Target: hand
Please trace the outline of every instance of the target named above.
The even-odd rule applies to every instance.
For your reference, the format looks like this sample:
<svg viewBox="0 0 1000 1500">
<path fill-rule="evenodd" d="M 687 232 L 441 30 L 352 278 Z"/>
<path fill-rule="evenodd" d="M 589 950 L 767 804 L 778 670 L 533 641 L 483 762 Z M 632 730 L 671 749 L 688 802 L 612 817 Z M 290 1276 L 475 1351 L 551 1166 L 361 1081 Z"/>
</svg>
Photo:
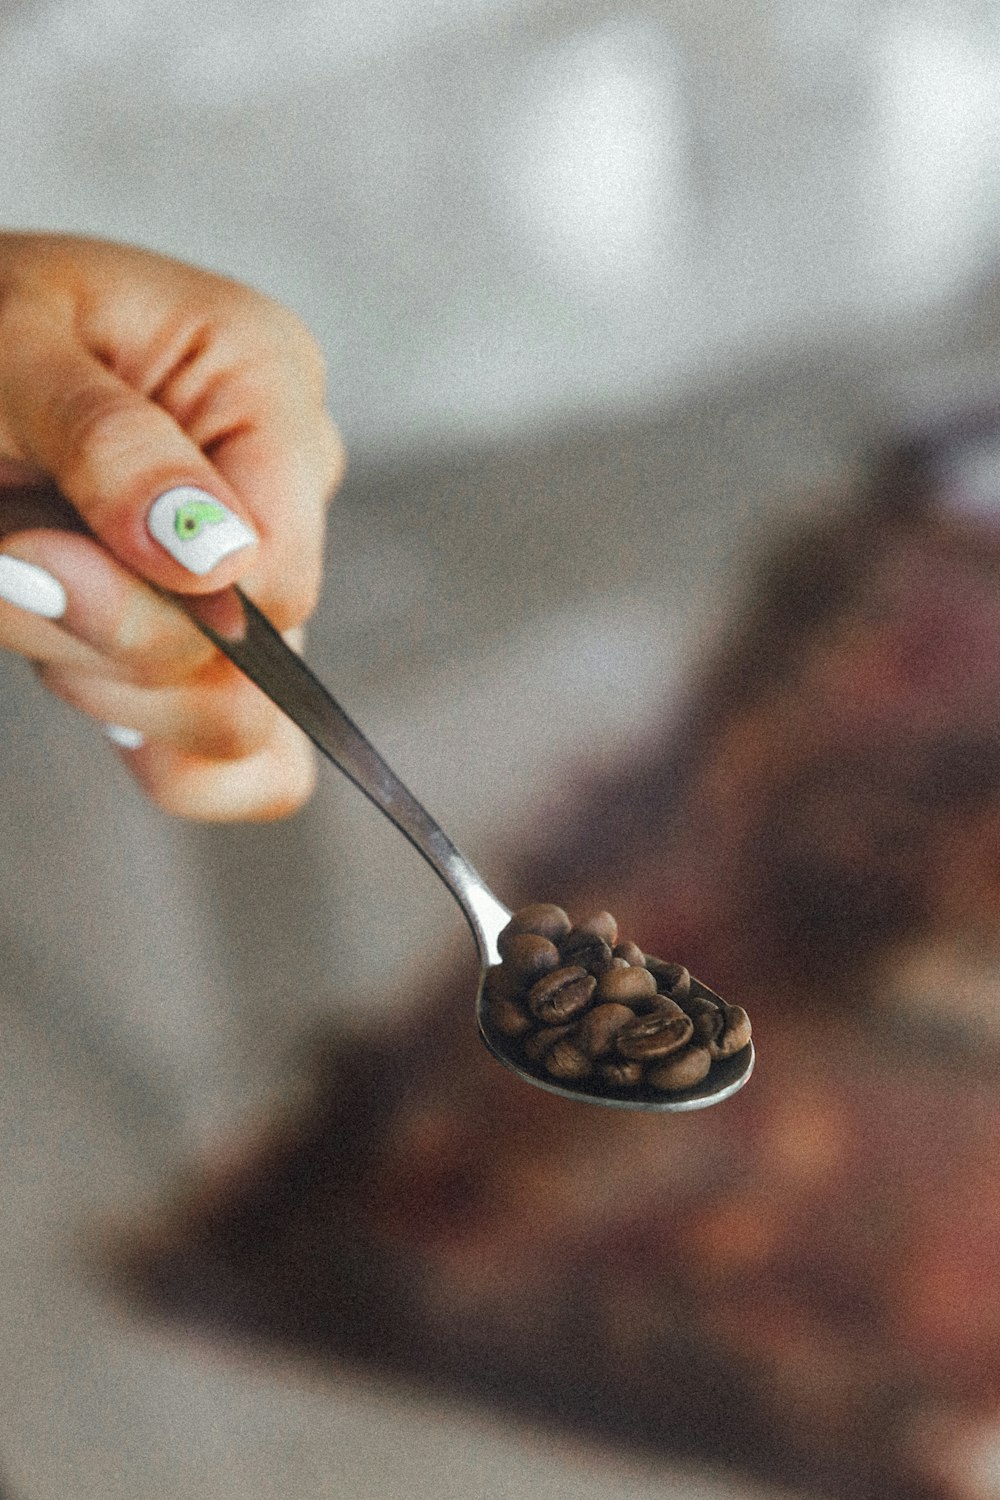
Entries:
<svg viewBox="0 0 1000 1500">
<path fill-rule="evenodd" d="M 342 472 L 342 447 L 325 409 L 322 360 L 313 339 L 293 314 L 267 298 L 225 278 L 133 248 L 62 236 L 0 234 L 0 646 L 31 658 L 48 689 L 106 725 L 124 727 L 143 743 L 119 752 L 149 796 L 171 813 L 206 820 L 266 819 L 292 811 L 308 797 L 313 783 L 313 755 L 305 739 L 182 615 L 143 581 L 181 593 L 210 593 L 238 581 L 292 640 L 314 607 L 320 586 L 325 508 Z M 26 497 L 44 506 L 57 490 L 67 497 L 93 535 L 23 522 Z"/>
</svg>

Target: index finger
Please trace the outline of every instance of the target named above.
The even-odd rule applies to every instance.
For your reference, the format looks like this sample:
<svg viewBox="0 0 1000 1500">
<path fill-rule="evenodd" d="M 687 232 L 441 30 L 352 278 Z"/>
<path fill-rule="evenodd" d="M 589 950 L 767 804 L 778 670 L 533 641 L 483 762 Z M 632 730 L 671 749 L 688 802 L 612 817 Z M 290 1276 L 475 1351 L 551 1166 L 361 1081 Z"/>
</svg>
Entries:
<svg viewBox="0 0 1000 1500">
<path fill-rule="evenodd" d="M 280 355 L 256 363 L 254 368 L 220 386 L 194 430 L 195 439 L 209 424 L 217 435 L 206 442 L 206 452 L 228 488 L 239 496 L 259 540 L 240 583 L 282 630 L 304 623 L 316 605 L 322 574 L 326 510 L 344 474 L 344 451 L 338 432 L 289 352 L 284 361 Z"/>
</svg>

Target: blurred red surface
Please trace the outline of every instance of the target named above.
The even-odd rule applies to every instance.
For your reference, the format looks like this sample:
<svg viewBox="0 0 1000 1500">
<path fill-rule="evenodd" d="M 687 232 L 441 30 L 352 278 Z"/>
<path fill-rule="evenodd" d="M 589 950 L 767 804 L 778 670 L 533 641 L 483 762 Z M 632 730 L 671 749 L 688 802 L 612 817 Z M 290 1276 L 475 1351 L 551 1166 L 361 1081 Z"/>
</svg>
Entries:
<svg viewBox="0 0 1000 1500">
<path fill-rule="evenodd" d="M 884 1500 L 982 1500 L 996 1492 L 979 1461 L 1000 1430 L 1000 951 L 996 921 L 1000 899 L 1000 538 L 938 506 L 926 457 L 910 451 L 883 465 L 868 490 L 780 551 L 718 654 L 694 680 L 684 721 L 655 752 L 590 786 L 558 846 L 537 850 L 518 874 L 514 899 L 555 899 L 579 912 L 605 906 L 646 950 L 681 962 L 752 1015 L 760 1063 L 747 1089 L 715 1110 L 663 1118 L 592 1109 L 527 1088 L 488 1057 L 471 1031 L 468 983 L 457 979 L 413 1009 L 395 1036 L 333 1037 L 317 1061 L 311 1102 L 202 1177 L 116 1250 L 116 1269 L 135 1300 L 160 1314 L 302 1349 L 323 1360 L 360 1360 L 624 1444 L 697 1456 L 824 1493 Z"/>
</svg>

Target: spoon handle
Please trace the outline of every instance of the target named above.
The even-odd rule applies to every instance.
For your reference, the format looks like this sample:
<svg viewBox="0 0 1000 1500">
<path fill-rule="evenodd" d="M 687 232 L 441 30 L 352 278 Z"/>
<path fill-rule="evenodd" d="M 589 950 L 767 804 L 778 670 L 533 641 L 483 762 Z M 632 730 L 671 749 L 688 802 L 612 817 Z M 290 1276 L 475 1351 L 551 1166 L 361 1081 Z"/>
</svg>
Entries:
<svg viewBox="0 0 1000 1500">
<path fill-rule="evenodd" d="M 496 939 L 511 913 L 492 893 L 480 875 L 382 758 L 367 738 L 262 612 L 236 587 L 213 596 L 170 596 L 229 660 L 248 676 L 397 827 L 436 872 L 457 901 L 473 933 L 482 964 L 498 962 Z"/>
</svg>

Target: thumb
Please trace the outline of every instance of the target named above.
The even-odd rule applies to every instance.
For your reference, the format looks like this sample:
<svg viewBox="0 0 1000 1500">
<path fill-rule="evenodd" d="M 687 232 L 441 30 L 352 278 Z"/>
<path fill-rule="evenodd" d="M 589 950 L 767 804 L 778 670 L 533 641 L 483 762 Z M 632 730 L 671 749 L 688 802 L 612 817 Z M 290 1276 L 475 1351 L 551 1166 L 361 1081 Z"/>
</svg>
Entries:
<svg viewBox="0 0 1000 1500">
<path fill-rule="evenodd" d="M 155 584 L 181 592 L 214 591 L 234 581 L 246 567 L 247 557 L 226 563 L 258 540 L 240 502 L 211 463 L 167 411 L 130 386 L 80 343 L 74 331 L 46 319 L 26 323 L 18 338 L 5 340 L 0 363 L 0 433 L 16 453 L 50 475 L 90 528 L 122 563 Z"/>
</svg>

